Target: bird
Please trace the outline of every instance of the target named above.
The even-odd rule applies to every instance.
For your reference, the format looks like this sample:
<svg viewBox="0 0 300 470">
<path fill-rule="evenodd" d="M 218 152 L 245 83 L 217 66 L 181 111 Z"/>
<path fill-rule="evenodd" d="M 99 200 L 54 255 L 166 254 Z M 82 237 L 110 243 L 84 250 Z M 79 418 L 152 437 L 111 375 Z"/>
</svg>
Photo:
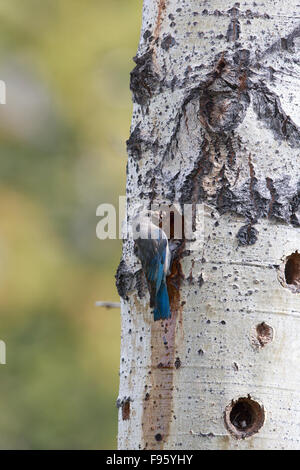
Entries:
<svg viewBox="0 0 300 470">
<path fill-rule="evenodd" d="M 159 220 L 159 212 L 153 211 L 144 211 L 139 212 L 134 218 L 133 221 L 135 244 L 135 253 L 141 262 L 143 271 L 146 279 L 150 296 L 150 307 L 153 308 L 154 317 L 154 321 L 169 319 L 171 316 L 170 304 L 166 281 L 166 278 L 169 272 L 171 257 L 169 246 L 168 239 L 164 231 L 158 226 Z M 157 225 L 152 222 L 156 221 Z"/>
</svg>

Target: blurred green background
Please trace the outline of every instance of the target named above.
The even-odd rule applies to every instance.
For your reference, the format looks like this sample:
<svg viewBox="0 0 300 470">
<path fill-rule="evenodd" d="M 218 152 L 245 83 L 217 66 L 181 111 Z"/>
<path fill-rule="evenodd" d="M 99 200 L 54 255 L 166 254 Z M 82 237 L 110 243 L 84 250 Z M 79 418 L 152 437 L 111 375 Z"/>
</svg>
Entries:
<svg viewBox="0 0 300 470">
<path fill-rule="evenodd" d="M 141 20 L 142 0 L 3 0 L 0 4 L 0 79 L 5 81 L 7 89 L 7 105 L 0 105 L 1 164 L 0 170 L 0 339 L 5 341 L 7 350 L 7 365 L 0 365 L 0 449 L 111 449 L 116 447 L 117 423 L 116 401 L 119 381 L 120 311 L 94 307 L 96 300 L 119 300 L 113 279 L 121 254 L 121 241 L 101 241 L 96 238 L 96 207 L 103 202 L 117 204 L 119 195 L 125 195 L 126 153 L 125 142 L 129 134 L 132 104 L 129 88 L 129 75 L 137 48 Z"/>
</svg>

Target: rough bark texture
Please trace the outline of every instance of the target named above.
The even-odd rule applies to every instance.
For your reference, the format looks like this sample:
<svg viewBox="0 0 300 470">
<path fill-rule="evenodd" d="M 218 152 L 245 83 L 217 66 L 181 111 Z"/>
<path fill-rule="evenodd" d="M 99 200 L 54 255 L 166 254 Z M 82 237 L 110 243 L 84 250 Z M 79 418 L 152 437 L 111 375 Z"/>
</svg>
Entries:
<svg viewBox="0 0 300 470">
<path fill-rule="evenodd" d="M 119 405 L 119 448 L 126 449 L 296 449 L 300 447 L 300 318 L 299 267 L 290 256 L 300 249 L 299 230 L 300 220 L 299 127 L 300 9 L 298 1 L 265 0 L 259 3 L 249 2 L 178 0 L 144 0 L 142 32 L 131 81 L 134 104 L 131 135 L 128 141 L 127 218 L 129 223 L 140 202 L 201 203 L 205 204 L 205 237 L 201 249 L 190 251 L 185 240 L 178 244 L 168 283 L 173 318 L 166 322 L 154 322 L 149 306 L 149 296 L 131 240 L 124 241 L 123 256 L 117 275 L 117 284 L 122 301 L 122 332 Z M 288 284 L 285 263 L 289 258 L 290 262 Z"/>
</svg>

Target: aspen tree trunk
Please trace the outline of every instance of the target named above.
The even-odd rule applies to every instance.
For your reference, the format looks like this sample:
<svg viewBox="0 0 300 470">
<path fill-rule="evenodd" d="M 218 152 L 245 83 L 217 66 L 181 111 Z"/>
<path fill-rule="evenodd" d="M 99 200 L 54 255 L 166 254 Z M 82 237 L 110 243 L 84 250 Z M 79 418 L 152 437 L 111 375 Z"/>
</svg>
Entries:
<svg viewBox="0 0 300 470">
<path fill-rule="evenodd" d="M 171 321 L 155 322 L 149 306 L 149 295 L 139 262 L 134 253 L 132 240 L 125 240 L 122 259 L 117 274 L 117 284 L 122 301 L 122 330 L 119 405 L 119 449 L 300 449 L 300 258 L 300 159 L 299 155 L 300 93 L 300 9 L 298 0 L 270 0 L 234 3 L 227 0 L 144 0 L 141 38 L 131 78 L 134 105 L 131 135 L 128 141 L 127 218 L 129 224 L 140 203 L 160 202 L 204 205 L 204 240 L 195 251 L 183 239 L 177 247 L 168 284 L 172 313 Z"/>
</svg>

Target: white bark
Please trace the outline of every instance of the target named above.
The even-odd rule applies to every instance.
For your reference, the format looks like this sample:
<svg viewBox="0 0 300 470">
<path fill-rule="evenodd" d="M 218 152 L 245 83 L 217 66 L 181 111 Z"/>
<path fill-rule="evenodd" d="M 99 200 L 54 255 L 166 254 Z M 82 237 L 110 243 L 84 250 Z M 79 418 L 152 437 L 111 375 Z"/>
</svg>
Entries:
<svg viewBox="0 0 300 470">
<path fill-rule="evenodd" d="M 137 64 L 131 79 L 134 101 L 131 135 L 128 143 L 127 212 L 129 222 L 141 202 L 205 203 L 205 237 L 203 246 L 189 253 L 187 241 L 177 252 L 169 284 L 172 318 L 170 322 L 154 322 L 149 305 L 149 296 L 131 240 L 124 241 L 123 258 L 116 277 L 122 300 L 122 330 L 119 405 L 119 449 L 300 449 L 300 295 L 297 282 L 299 271 L 294 263 L 293 282 L 287 284 L 284 270 L 287 257 L 300 249 L 299 228 L 299 117 L 300 10 L 298 1 L 265 0 L 257 4 L 243 1 L 238 4 L 225 0 L 144 0 L 142 32 L 137 57 Z M 244 398 L 243 405 L 235 403 L 240 398 Z"/>
</svg>

